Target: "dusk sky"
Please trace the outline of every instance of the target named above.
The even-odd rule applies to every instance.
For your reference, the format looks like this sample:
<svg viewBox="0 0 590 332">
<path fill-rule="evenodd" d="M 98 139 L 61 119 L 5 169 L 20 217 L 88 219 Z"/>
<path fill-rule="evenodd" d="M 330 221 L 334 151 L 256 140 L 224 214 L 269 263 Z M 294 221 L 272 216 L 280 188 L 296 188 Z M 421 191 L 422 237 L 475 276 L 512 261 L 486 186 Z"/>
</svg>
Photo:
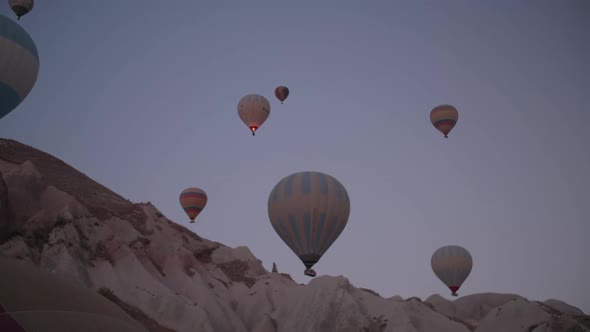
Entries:
<svg viewBox="0 0 590 332">
<path fill-rule="evenodd" d="M 308 283 L 303 264 L 272 229 L 267 212 L 267 198 L 278 180 L 298 171 L 319 171 L 336 177 L 347 189 L 352 207 L 347 227 L 314 268 L 319 275 L 345 275 L 355 286 L 373 289 L 383 296 L 426 297 L 435 293 L 455 299 L 431 270 L 430 255 L 442 245 L 457 244 L 471 251 L 473 269 L 458 295 L 487 292 L 515 293 L 533 300 L 560 299 L 590 313 L 590 129 L 590 0 L 401 1 L 173 1 L 36 1 L 34 10 L 19 21 L 35 41 L 40 56 L 40 77 L 28 97 L 16 110 L 0 120 L 0 137 L 17 140 L 52 154 L 133 202 L 151 202 L 167 217 L 206 238 L 232 247 L 248 246 L 269 271 L 274 263 L 300 283 Z M 250 92 L 263 95 L 272 103 L 270 116 L 253 137 L 236 112 L 239 99 Z M 192 225 L 177 201 L 180 191 L 192 185 L 206 190 L 210 202 Z M 429 112 L 435 105 L 448 103 L 457 107 L 460 119 L 447 140 L 430 124 Z M 283 106 L 272 94 L 277 85 L 286 85 L 291 91 Z M 0 13 L 16 19 L 5 3 Z"/>
</svg>

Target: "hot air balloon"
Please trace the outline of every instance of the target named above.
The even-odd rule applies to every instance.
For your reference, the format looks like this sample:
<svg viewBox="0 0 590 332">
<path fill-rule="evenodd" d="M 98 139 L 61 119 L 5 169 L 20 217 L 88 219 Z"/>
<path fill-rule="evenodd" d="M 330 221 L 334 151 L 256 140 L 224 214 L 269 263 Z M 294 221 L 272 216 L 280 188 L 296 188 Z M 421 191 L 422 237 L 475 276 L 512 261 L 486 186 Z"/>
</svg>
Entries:
<svg viewBox="0 0 590 332">
<path fill-rule="evenodd" d="M 25 15 L 31 11 L 33 9 L 34 5 L 34 1 L 32 0 L 9 0 L 8 2 L 10 7 L 12 10 L 17 16 L 17 20 L 20 20 L 20 17 Z"/>
<path fill-rule="evenodd" d="M 55 273 L 15 259 L 0 258 L 0 271 L 2 271 L 2 282 L 0 282 L 0 332 L 25 332 L 29 331 L 44 332 L 69 331 L 100 332 L 108 331 L 127 332 L 149 332 L 142 325 L 113 301 L 116 294 L 105 287 L 97 291 L 74 282 L 63 273 Z"/>
<path fill-rule="evenodd" d="M 431 122 L 436 129 L 443 133 L 445 138 L 449 138 L 448 137 L 449 132 L 453 129 L 457 122 L 458 118 L 458 112 L 454 106 L 448 105 L 439 105 L 433 109 L 430 113 L 430 118 Z"/>
<path fill-rule="evenodd" d="M 28 33 L 18 24 L 11 19 L 3 15 L 0 15 L 0 119 L 15 109 L 28 95 L 36 82 L 39 69 L 39 58 L 35 44 Z"/>
<path fill-rule="evenodd" d="M 316 275 L 315 271 L 311 269 L 339 236 L 347 224 L 350 211 L 350 201 L 346 190 L 342 184 L 332 176 L 318 172 L 307 171 L 292 174 L 279 181 L 271 192 L 268 201 L 268 210 L 269 218 L 273 228 L 279 236 L 300 259 L 306 267 L 304 274 L 312 277 Z"/>
<path fill-rule="evenodd" d="M 186 189 L 182 191 L 179 197 L 180 204 L 190 219 L 190 223 L 194 223 L 194 219 L 198 216 L 205 207 L 208 199 L 207 195 L 203 189 L 192 187 Z"/>
<path fill-rule="evenodd" d="M 456 292 L 459 289 L 470 273 L 472 268 L 472 258 L 469 252 L 465 248 L 454 245 L 450 245 L 448 246 L 443 246 L 435 251 L 431 259 L 431 266 L 435 274 L 452 292 L 451 296 L 458 296 Z"/>
<path fill-rule="evenodd" d="M 282 105 L 283 103 L 283 101 L 287 98 L 289 94 L 289 90 L 287 87 L 283 86 L 278 86 L 275 90 L 275 95 L 281 102 Z"/>
<path fill-rule="evenodd" d="M 253 137 L 257 129 L 265 122 L 269 115 L 271 109 L 270 104 L 266 98 L 260 95 L 254 94 L 248 94 L 240 99 L 237 109 L 238 109 L 238 113 L 241 119 L 248 127 L 252 132 Z"/>
</svg>

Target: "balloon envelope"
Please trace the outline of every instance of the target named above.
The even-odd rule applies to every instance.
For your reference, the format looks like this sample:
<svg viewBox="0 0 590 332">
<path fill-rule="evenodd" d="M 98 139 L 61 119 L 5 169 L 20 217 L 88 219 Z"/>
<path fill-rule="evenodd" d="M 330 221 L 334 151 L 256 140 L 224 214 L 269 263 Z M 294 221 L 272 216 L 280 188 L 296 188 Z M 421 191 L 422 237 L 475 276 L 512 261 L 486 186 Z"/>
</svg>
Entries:
<svg viewBox="0 0 590 332">
<path fill-rule="evenodd" d="M 472 258 L 469 252 L 465 248 L 454 245 L 450 245 L 441 247 L 434 252 L 431 259 L 431 267 L 436 276 L 452 291 L 452 295 L 457 296 L 456 291 L 458 290 L 469 275 L 472 268 Z"/>
<path fill-rule="evenodd" d="M 440 105 L 431 110 L 430 117 L 431 122 L 436 129 L 443 133 L 445 138 L 449 137 L 447 136 L 457 123 L 458 119 L 458 112 L 456 108 L 450 105 Z"/>
<path fill-rule="evenodd" d="M 16 14 L 19 20 L 21 16 L 27 15 L 26 14 L 28 13 L 33 9 L 34 5 L 34 1 L 32 0 L 9 0 L 8 2 L 10 7 L 15 14 Z"/>
<path fill-rule="evenodd" d="M 192 187 L 186 189 L 182 191 L 179 197 L 180 204 L 192 222 L 199 215 L 206 205 L 208 199 L 207 195 L 205 191 L 199 188 Z"/>
<path fill-rule="evenodd" d="M 0 269 L 2 277 L 0 284 L 0 331 L 13 332 L 37 331 L 42 332 L 84 331 L 93 332 L 119 331 L 124 332 L 148 332 L 145 328 L 111 300 L 100 294 L 96 290 L 84 287 L 69 279 L 47 271 L 15 259 L 0 258 Z"/>
<path fill-rule="evenodd" d="M 266 121 L 270 113 L 271 108 L 270 104 L 266 98 L 260 95 L 254 94 L 248 94 L 240 99 L 237 109 L 240 118 L 251 130 L 253 135 L 255 135 L 256 130 Z"/>
<path fill-rule="evenodd" d="M 27 32 L 18 24 L 11 19 L 3 15 L 0 15 L 0 119 L 12 111 L 25 99 L 32 89 L 37 79 L 39 68 L 39 59 L 36 46 L 34 42 Z"/>
<path fill-rule="evenodd" d="M 289 93 L 289 89 L 287 87 L 283 86 L 278 86 L 275 90 L 275 96 L 281 101 L 281 105 L 282 104 L 284 100 L 288 97 Z"/>
<path fill-rule="evenodd" d="M 342 184 L 332 176 L 323 173 L 306 171 L 292 174 L 279 181 L 271 192 L 268 201 L 268 212 L 270 221 L 274 229 L 281 238 L 301 260 L 308 269 L 318 262 L 321 257 L 340 235 L 347 223 L 350 211 L 350 201 L 346 190 Z"/>
</svg>

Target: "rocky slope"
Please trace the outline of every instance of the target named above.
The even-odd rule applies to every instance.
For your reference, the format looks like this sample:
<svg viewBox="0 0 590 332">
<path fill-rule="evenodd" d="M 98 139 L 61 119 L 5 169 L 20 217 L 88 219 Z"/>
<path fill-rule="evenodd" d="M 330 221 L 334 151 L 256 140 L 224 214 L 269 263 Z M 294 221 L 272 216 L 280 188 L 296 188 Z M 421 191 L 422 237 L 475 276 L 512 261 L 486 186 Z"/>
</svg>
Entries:
<svg viewBox="0 0 590 332">
<path fill-rule="evenodd" d="M 297 284 L 287 275 L 267 271 L 247 247 L 231 248 L 203 238 L 166 218 L 151 204 L 134 204 L 99 184 L 55 157 L 15 141 L 0 138 L 0 254 L 75 280 L 81 285 L 94 289 L 110 289 L 104 294 L 150 331 L 433 331 L 441 332 L 482 331 L 590 331 L 590 317 L 575 308 L 556 300 L 542 302 L 530 301 L 517 295 L 488 293 L 465 296 L 451 302 L 435 294 L 425 301 L 415 298 L 403 300 L 399 297 L 384 298 L 369 290 L 356 288 L 344 277 L 321 276 L 311 280 L 308 285 Z"/>
</svg>

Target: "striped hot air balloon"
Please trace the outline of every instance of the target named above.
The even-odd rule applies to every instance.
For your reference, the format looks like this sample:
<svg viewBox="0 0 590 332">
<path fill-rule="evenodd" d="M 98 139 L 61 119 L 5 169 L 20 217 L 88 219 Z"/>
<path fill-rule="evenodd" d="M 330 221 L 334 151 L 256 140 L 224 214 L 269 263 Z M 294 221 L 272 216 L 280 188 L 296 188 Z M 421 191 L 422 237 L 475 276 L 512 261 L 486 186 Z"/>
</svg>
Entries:
<svg viewBox="0 0 590 332">
<path fill-rule="evenodd" d="M 34 5 L 34 1 L 32 0 L 9 0 L 8 2 L 10 7 L 15 14 L 17 15 L 17 19 L 20 20 L 20 18 L 28 13 L 33 9 Z"/>
<path fill-rule="evenodd" d="M 240 118 L 248 127 L 252 132 L 253 137 L 256 131 L 267 119 L 270 113 L 271 108 L 268 100 L 264 97 L 260 95 L 254 94 L 248 94 L 240 99 L 237 109 Z"/>
<path fill-rule="evenodd" d="M 277 87 L 276 87 L 274 92 L 276 97 L 281 101 L 281 104 L 283 104 L 284 100 L 288 97 L 289 93 L 289 89 L 287 87 L 283 86 L 279 86 Z"/>
<path fill-rule="evenodd" d="M 36 46 L 29 34 L 19 25 L 11 19 L 3 15 L 0 15 L 0 119 L 15 109 L 28 95 L 36 82 L 39 69 L 39 59 Z"/>
<path fill-rule="evenodd" d="M 194 223 L 194 219 L 198 216 L 205 207 L 207 203 L 208 198 L 206 192 L 199 188 L 192 187 L 186 189 L 182 191 L 179 197 L 180 204 L 190 219 L 190 223 Z"/>
<path fill-rule="evenodd" d="M 453 129 L 456 124 L 458 120 L 458 112 L 454 106 L 448 105 L 439 105 L 433 109 L 430 113 L 430 118 L 431 122 L 436 129 L 443 133 L 445 138 L 449 138 L 448 137 L 449 132 Z"/>
<path fill-rule="evenodd" d="M 268 214 L 272 226 L 279 236 L 300 259 L 306 267 L 306 274 L 314 277 L 315 273 L 310 274 L 311 269 L 339 236 L 346 226 L 350 211 L 350 201 L 346 190 L 342 184 L 332 176 L 318 172 L 307 171 L 290 175 L 278 182 L 270 194 L 268 201 Z"/>
<path fill-rule="evenodd" d="M 472 258 L 469 252 L 465 248 L 454 245 L 448 245 L 437 249 L 432 256 L 431 261 L 431 267 L 435 274 L 452 292 L 452 296 L 458 296 L 456 292 L 458 290 L 469 275 L 472 268 Z"/>
</svg>

